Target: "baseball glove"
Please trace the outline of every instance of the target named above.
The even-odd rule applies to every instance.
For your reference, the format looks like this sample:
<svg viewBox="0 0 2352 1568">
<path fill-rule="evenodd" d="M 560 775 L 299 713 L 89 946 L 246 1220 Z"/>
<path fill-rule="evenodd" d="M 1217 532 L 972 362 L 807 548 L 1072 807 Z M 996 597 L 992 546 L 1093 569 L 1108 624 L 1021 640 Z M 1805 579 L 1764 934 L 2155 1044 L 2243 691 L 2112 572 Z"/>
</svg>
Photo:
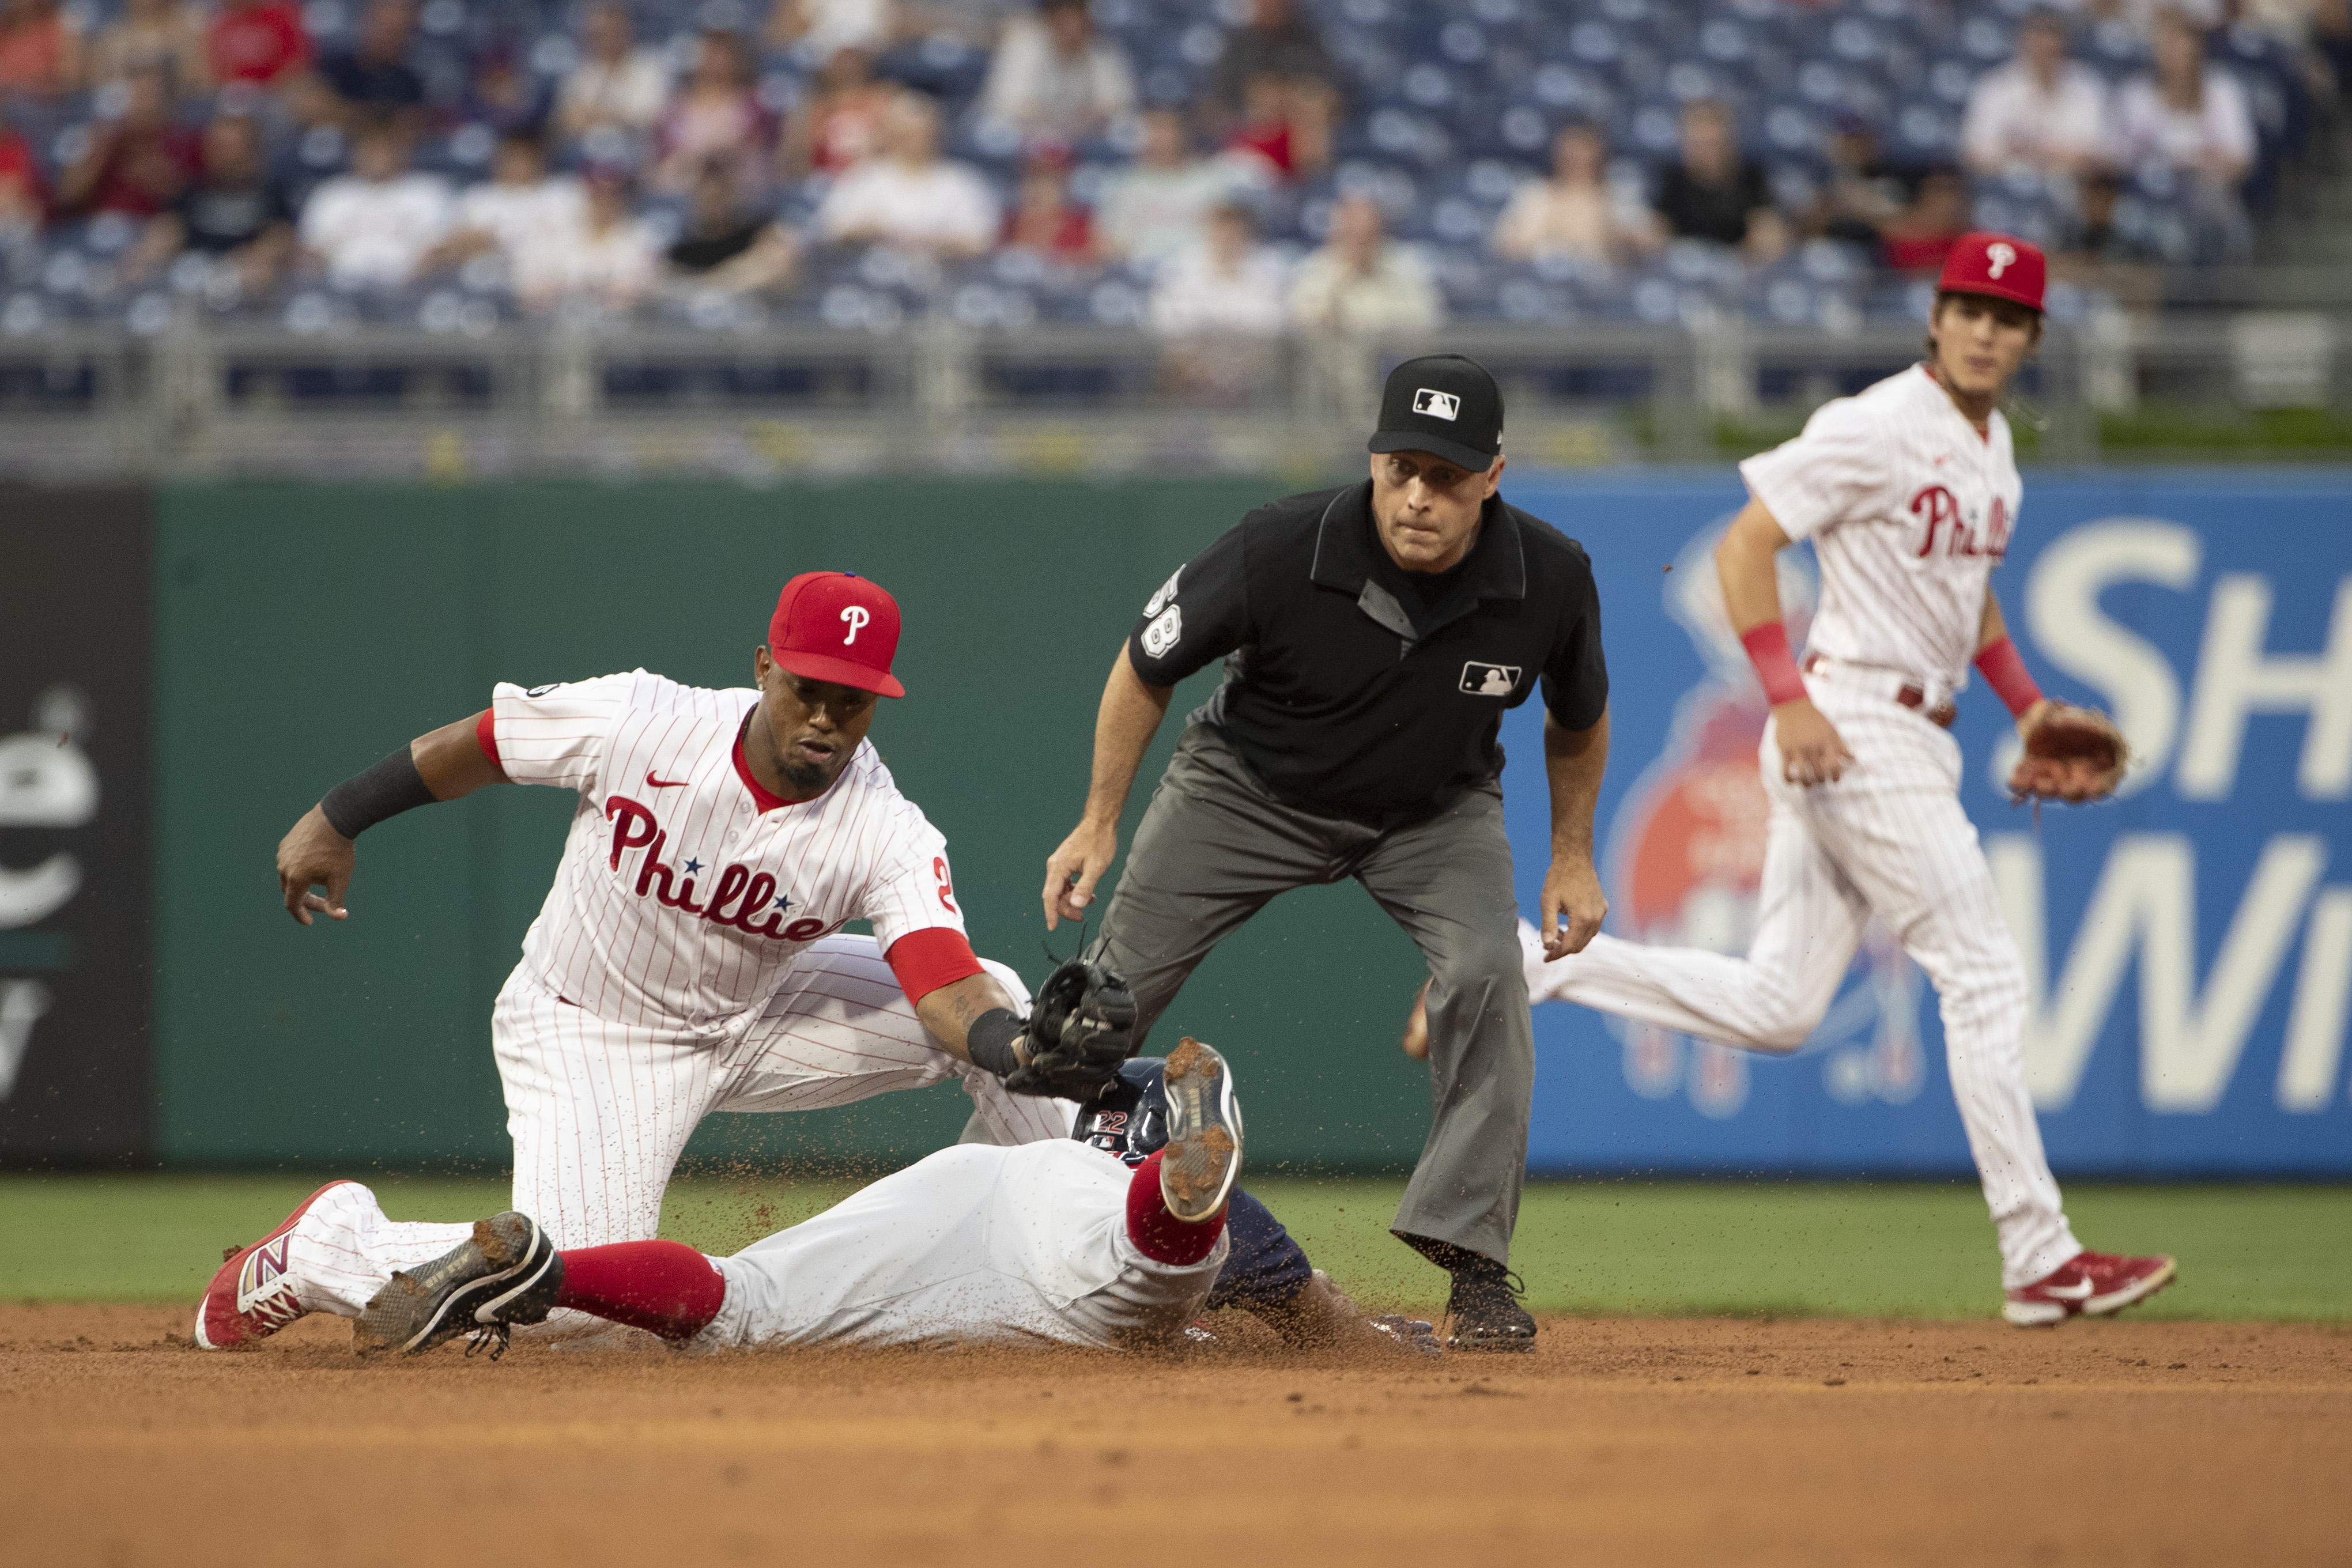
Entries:
<svg viewBox="0 0 2352 1568">
<path fill-rule="evenodd" d="M 1029 1062 L 1004 1078 L 1005 1087 L 1013 1092 L 1087 1102 L 1103 1088 L 1133 1050 L 1137 1007 L 1131 992 L 1120 977 L 1103 967 L 1076 956 L 1061 963 L 1040 987 L 1025 1031 Z"/>
<path fill-rule="evenodd" d="M 2053 702 L 2023 735 L 2024 751 L 2007 783 L 2013 801 L 2051 800 L 2079 803 L 2100 800 L 2111 795 L 2123 778 L 2129 760 L 2129 747 L 2120 731 L 2105 715 L 2096 710 Z"/>
</svg>

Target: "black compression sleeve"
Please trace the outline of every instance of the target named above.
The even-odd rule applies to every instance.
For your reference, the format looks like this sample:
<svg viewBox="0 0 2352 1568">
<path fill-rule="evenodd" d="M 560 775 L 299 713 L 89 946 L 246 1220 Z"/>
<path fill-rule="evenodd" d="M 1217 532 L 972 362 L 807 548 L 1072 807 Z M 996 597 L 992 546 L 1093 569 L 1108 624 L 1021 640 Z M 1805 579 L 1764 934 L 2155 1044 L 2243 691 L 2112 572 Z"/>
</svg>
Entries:
<svg viewBox="0 0 2352 1568">
<path fill-rule="evenodd" d="M 407 745 L 404 745 L 373 766 L 336 786 L 320 802 L 321 811 L 336 832 L 353 840 L 364 830 L 390 817 L 421 806 L 435 803 L 436 799 L 425 785 Z"/>
<path fill-rule="evenodd" d="M 1021 1065 L 1013 1045 L 1024 1030 L 1023 1022 L 1004 1009 L 991 1009 L 973 1021 L 967 1033 L 967 1052 L 974 1064 L 1002 1078 L 1018 1070 Z"/>
</svg>

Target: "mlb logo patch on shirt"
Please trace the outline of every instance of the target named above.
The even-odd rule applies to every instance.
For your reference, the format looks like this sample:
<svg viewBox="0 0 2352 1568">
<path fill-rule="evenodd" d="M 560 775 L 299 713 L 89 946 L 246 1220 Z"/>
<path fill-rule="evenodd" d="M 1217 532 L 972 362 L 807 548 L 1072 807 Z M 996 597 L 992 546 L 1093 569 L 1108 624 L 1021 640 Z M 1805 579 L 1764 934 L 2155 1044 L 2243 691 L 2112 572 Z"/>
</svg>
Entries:
<svg viewBox="0 0 2352 1568">
<path fill-rule="evenodd" d="M 1521 666 L 1467 662 L 1464 667 L 1458 688 L 1463 694 L 1484 696 L 1507 697 L 1512 695 L 1521 673 Z"/>
<path fill-rule="evenodd" d="M 1459 412 L 1460 399 L 1456 395 L 1433 389 L 1423 388 L 1416 391 L 1412 407 L 1414 413 L 1449 421 L 1456 420 Z"/>
</svg>

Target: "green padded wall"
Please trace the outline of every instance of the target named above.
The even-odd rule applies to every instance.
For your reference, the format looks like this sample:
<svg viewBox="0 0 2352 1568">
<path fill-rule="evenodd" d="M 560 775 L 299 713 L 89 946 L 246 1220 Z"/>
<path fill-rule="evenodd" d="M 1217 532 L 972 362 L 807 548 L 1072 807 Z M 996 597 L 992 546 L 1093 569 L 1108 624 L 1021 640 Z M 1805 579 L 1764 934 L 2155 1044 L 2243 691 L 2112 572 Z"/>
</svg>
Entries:
<svg viewBox="0 0 2352 1568">
<path fill-rule="evenodd" d="M 782 486 L 530 484 L 442 487 L 238 483 L 168 486 L 159 497 L 155 651 L 159 1153 L 176 1165 L 505 1165 L 503 1111 L 488 1044 L 488 1009 L 548 884 L 572 799 L 555 790 L 503 789 L 380 826 L 362 841 L 348 925 L 299 929 L 279 908 L 271 862 L 278 836 L 330 785 L 419 732 L 479 710 L 496 679 L 534 684 L 641 665 L 697 685 L 743 684 L 782 580 L 819 566 L 867 572 L 893 590 L 907 614 L 898 667 L 911 695 L 886 706 L 872 735 L 902 787 L 948 835 L 975 946 L 1037 979 L 1045 966 L 1038 897 L 1045 858 L 1074 822 L 1084 794 L 1094 707 L 1118 643 L 1150 590 L 1250 506 L 1283 492 L 1278 481 L 1107 484 L 974 480 Z M 1196 976 L 1167 1021 L 1232 1052 L 1245 1092 L 1256 1166 L 1406 1165 L 1426 1132 L 1426 1079 L 1393 1042 L 1422 968 L 1411 946 L 1352 883 L 1289 894 L 1230 941 Z M 691 1152 L 704 1160 L 804 1160 L 866 1168 L 901 1163 L 955 1137 L 966 1102 L 945 1087 L 815 1115 L 713 1117 Z M 1130 808 L 1129 831 L 1179 727 L 1171 716 Z M 1215 677 L 1205 672 L 1179 694 L 1174 714 L 1199 703 Z"/>
</svg>

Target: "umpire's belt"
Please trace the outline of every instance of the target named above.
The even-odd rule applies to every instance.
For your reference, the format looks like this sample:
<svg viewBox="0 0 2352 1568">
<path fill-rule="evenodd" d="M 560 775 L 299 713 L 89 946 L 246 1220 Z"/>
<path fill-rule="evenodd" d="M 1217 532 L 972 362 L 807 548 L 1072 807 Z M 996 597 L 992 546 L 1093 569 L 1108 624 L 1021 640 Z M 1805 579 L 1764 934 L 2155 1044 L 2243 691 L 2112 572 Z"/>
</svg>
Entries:
<svg viewBox="0 0 2352 1568">
<path fill-rule="evenodd" d="M 1957 706 L 1946 696 L 1929 706 L 1927 689 L 1901 672 L 1832 659 L 1819 653 L 1808 653 L 1801 666 L 1804 674 L 1921 712 L 1923 716 L 1942 727 L 1949 727 L 1957 718 Z"/>
</svg>

